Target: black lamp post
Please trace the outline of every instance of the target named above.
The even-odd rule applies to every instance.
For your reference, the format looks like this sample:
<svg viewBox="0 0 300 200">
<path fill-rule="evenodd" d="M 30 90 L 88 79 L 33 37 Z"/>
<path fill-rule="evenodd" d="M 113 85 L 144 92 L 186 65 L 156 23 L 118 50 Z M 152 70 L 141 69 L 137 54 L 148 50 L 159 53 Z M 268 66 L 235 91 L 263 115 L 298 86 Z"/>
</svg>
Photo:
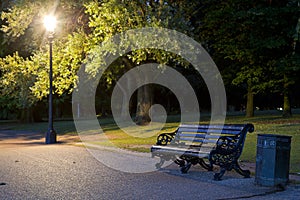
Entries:
<svg viewBox="0 0 300 200">
<path fill-rule="evenodd" d="M 51 16 L 46 16 L 44 19 L 44 24 L 46 28 L 49 33 L 48 40 L 49 38 L 49 55 L 50 59 L 49 66 L 49 110 L 48 125 L 48 129 L 46 133 L 45 139 L 45 143 L 48 144 L 52 144 L 57 142 L 57 138 L 56 140 L 57 135 L 53 127 L 53 102 L 52 89 L 53 91 L 52 84 L 53 80 L 52 73 L 52 48 L 54 36 L 54 30 L 56 25 L 56 21 L 55 17 Z"/>
</svg>

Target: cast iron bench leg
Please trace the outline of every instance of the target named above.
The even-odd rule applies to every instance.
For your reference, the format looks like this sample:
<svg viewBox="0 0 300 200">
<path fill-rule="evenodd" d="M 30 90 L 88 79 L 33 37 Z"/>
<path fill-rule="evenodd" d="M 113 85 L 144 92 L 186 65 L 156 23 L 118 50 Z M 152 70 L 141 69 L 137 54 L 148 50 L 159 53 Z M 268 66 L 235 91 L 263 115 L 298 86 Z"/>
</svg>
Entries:
<svg viewBox="0 0 300 200">
<path fill-rule="evenodd" d="M 250 178 L 250 171 L 248 170 L 243 170 L 238 163 L 237 161 L 236 163 L 235 163 L 233 168 L 234 168 L 236 172 L 240 174 L 246 178 Z"/>
<path fill-rule="evenodd" d="M 185 165 L 185 161 L 180 159 L 177 159 L 173 162 L 176 163 L 178 165 L 180 166 L 178 167 L 184 167 Z"/>
<path fill-rule="evenodd" d="M 213 169 L 213 167 L 211 163 L 207 164 L 203 159 L 199 159 L 199 163 L 203 168 L 209 170 L 207 171 L 212 171 Z"/>
<path fill-rule="evenodd" d="M 166 159 L 160 158 L 160 162 L 155 164 L 156 168 L 159 169 L 160 169 L 163 164 L 164 164 L 165 160 Z"/>
<path fill-rule="evenodd" d="M 214 180 L 219 181 L 220 181 L 222 177 L 226 171 L 226 168 L 223 167 L 221 168 L 219 173 L 215 173 L 214 178 Z"/>
<path fill-rule="evenodd" d="M 187 162 L 184 166 L 181 167 L 181 172 L 185 174 L 186 173 L 187 173 L 190 168 L 192 164 L 191 162 Z"/>
</svg>

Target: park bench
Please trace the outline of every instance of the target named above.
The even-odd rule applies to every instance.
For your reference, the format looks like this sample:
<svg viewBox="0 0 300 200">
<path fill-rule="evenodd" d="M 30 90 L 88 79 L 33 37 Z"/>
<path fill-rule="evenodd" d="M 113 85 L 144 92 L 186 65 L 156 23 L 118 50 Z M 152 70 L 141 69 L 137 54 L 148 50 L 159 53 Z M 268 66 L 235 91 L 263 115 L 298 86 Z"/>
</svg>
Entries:
<svg viewBox="0 0 300 200">
<path fill-rule="evenodd" d="M 214 180 L 220 180 L 226 171 L 230 171 L 233 169 L 246 178 L 250 177 L 250 170 L 243 170 L 239 165 L 238 160 L 242 152 L 247 132 L 253 132 L 255 127 L 251 124 L 242 124 L 208 125 L 191 125 L 183 124 L 178 127 L 176 131 L 169 133 L 162 133 L 157 138 L 157 143 L 151 147 L 151 153 L 153 158 L 155 156 L 160 157 L 160 162 L 156 164 L 157 169 L 161 167 L 165 161 L 173 160 L 181 169 L 181 173 L 187 173 L 191 166 L 192 165 L 200 164 L 204 168 L 210 171 L 214 170 L 212 165 L 216 165 L 220 167 L 220 171 L 214 175 Z"/>
</svg>

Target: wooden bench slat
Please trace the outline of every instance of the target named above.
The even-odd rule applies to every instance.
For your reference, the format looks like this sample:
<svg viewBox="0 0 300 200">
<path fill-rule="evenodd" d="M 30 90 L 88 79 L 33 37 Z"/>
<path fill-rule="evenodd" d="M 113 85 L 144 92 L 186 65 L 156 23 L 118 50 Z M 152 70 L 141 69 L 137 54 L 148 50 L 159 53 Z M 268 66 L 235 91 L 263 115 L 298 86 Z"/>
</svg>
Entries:
<svg viewBox="0 0 300 200">
<path fill-rule="evenodd" d="M 192 155 L 201 158 L 205 158 L 209 156 L 209 152 L 203 152 L 195 151 L 195 149 L 183 148 L 176 147 L 160 146 L 153 146 L 153 151 L 162 153 L 171 154 L 169 153 L 176 155 L 183 155 L 181 154 L 188 155 Z"/>
<path fill-rule="evenodd" d="M 182 137 L 184 138 L 180 138 L 179 141 L 179 142 L 182 141 L 191 141 L 201 143 L 216 143 L 217 141 L 217 139 L 212 140 L 206 139 L 197 139 L 189 137 Z"/>
<path fill-rule="evenodd" d="M 196 134 L 198 133 L 194 134 L 189 133 L 187 134 L 183 133 L 182 132 L 180 136 L 191 137 L 201 138 L 205 138 L 206 134 Z"/>
<path fill-rule="evenodd" d="M 236 135 L 240 133 L 240 130 L 235 130 L 219 129 L 184 129 L 186 128 L 179 127 L 177 131 L 179 133 L 200 133 L 207 134 L 207 133 L 211 134 L 215 133 L 216 134 L 229 134 Z"/>
<path fill-rule="evenodd" d="M 226 125 L 216 125 L 218 124 L 213 125 L 209 125 L 205 124 L 207 125 L 202 124 L 196 125 L 185 124 L 181 124 L 179 127 L 191 129 L 195 129 L 199 128 L 204 129 L 222 129 L 227 130 L 225 129 L 232 130 L 240 130 L 240 131 L 244 129 L 245 125 L 243 124 Z"/>
<path fill-rule="evenodd" d="M 200 138 L 204 139 L 205 137 L 206 139 L 211 138 L 217 139 L 221 136 L 219 134 L 215 135 L 210 135 L 196 134 L 182 134 L 181 133 L 180 138 L 184 137 L 188 137 L 197 138 L 197 139 Z"/>
</svg>

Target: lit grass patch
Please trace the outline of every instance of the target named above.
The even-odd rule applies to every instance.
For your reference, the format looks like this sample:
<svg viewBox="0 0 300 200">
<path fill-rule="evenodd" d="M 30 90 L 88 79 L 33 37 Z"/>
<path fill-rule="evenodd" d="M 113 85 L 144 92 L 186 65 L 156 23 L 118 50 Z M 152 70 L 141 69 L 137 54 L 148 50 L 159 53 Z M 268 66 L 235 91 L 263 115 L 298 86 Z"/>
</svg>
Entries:
<svg viewBox="0 0 300 200">
<path fill-rule="evenodd" d="M 173 122 L 174 123 L 169 123 L 165 124 L 163 129 L 158 133 L 154 132 L 147 126 L 142 126 L 138 127 L 138 129 L 135 127 L 128 127 L 126 128 L 126 132 L 123 130 L 119 129 L 115 126 L 111 124 L 104 125 L 102 128 L 104 132 L 106 139 L 107 140 L 99 141 L 92 141 L 87 143 L 89 143 L 98 145 L 109 146 L 114 146 L 120 148 L 122 148 L 134 151 L 145 152 L 150 152 L 150 146 L 156 143 L 157 135 L 163 132 L 172 132 L 178 127 L 179 123 Z M 145 135 L 143 135 L 143 132 L 145 132 Z M 131 133 L 129 134 L 126 133 Z"/>
<path fill-rule="evenodd" d="M 290 165 L 290 172 L 295 173 L 300 171 L 300 115 L 295 115 L 290 118 L 284 118 L 279 115 L 268 115 L 258 116 L 251 118 L 247 118 L 239 116 L 240 117 L 228 117 L 226 121 L 228 123 L 250 123 L 254 124 L 255 130 L 253 133 L 249 133 L 246 138 L 245 145 L 241 156 L 241 160 L 252 162 L 256 162 L 256 156 L 257 134 L 276 134 L 281 135 L 292 136 L 291 142 Z"/>
</svg>

